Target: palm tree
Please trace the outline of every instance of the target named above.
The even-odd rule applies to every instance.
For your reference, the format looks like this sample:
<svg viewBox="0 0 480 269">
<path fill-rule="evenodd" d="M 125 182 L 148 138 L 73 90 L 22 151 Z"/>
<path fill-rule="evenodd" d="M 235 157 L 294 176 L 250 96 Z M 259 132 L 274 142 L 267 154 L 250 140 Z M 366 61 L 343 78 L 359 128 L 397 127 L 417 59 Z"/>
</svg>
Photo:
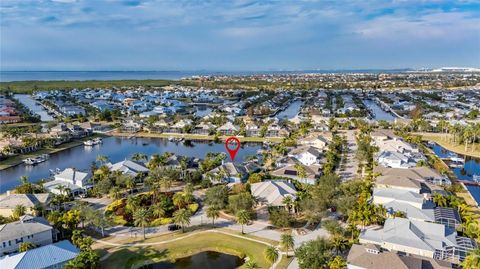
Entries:
<svg viewBox="0 0 480 269">
<path fill-rule="evenodd" d="M 245 268 L 248 269 L 255 269 L 259 268 L 258 264 L 253 260 L 248 260 L 245 264 Z"/>
<path fill-rule="evenodd" d="M 289 249 L 294 249 L 294 239 L 292 235 L 290 234 L 286 234 L 286 233 L 281 235 L 280 245 L 286 249 L 286 254 L 288 258 L 288 253 Z"/>
<path fill-rule="evenodd" d="M 448 201 L 446 197 L 440 194 L 436 193 L 433 197 L 433 201 L 437 206 L 442 207 L 446 207 L 448 205 Z"/>
<path fill-rule="evenodd" d="M 133 154 L 133 155 L 131 159 L 134 161 L 139 161 L 137 162 L 144 160 L 145 162 L 148 158 L 147 155 L 146 155 L 142 153 L 137 153 Z"/>
<path fill-rule="evenodd" d="M 282 201 L 285 205 L 287 209 L 288 213 L 292 212 L 291 211 L 291 208 L 294 203 L 294 201 L 292 197 L 293 196 L 287 195 L 289 196 L 285 196 Z"/>
<path fill-rule="evenodd" d="M 146 239 L 145 232 L 145 226 L 149 224 L 148 220 L 150 217 L 150 212 L 148 209 L 144 209 L 144 208 L 134 212 L 133 216 L 134 220 L 134 225 L 136 225 L 138 227 L 142 227 L 143 232 L 143 236 L 144 240 Z"/>
<path fill-rule="evenodd" d="M 30 242 L 24 242 L 19 245 L 19 252 L 24 252 L 35 248 L 36 246 L 36 245 Z"/>
<path fill-rule="evenodd" d="M 300 179 L 301 182 L 304 183 L 303 180 L 305 177 L 306 179 L 306 174 L 305 167 L 298 163 L 294 165 L 294 169 L 296 170 L 297 174 L 297 175 Z"/>
<path fill-rule="evenodd" d="M 133 190 L 136 185 L 135 180 L 130 176 L 128 177 L 127 177 L 125 181 L 125 185 L 129 190 L 130 194 L 134 193 L 133 192 Z"/>
<path fill-rule="evenodd" d="M 12 213 L 13 217 L 16 219 L 20 218 L 21 216 L 25 215 L 26 211 L 26 207 L 22 205 L 18 204 L 19 205 L 16 205 Z"/>
<path fill-rule="evenodd" d="M 96 157 L 96 161 L 100 162 L 102 165 L 106 163 L 109 159 L 107 156 L 103 155 L 99 155 Z"/>
<path fill-rule="evenodd" d="M 21 176 L 20 179 L 22 185 L 25 184 L 29 183 L 28 182 L 28 177 L 26 176 Z"/>
<path fill-rule="evenodd" d="M 183 208 L 174 212 L 173 217 L 174 223 L 182 227 L 182 233 L 184 232 L 184 228 L 190 224 L 190 219 L 192 214 L 190 210 L 188 209 Z"/>
<path fill-rule="evenodd" d="M 166 213 L 166 211 L 163 204 L 161 203 L 157 203 L 151 206 L 152 210 L 152 213 L 154 217 L 159 218 L 163 217 Z"/>
<path fill-rule="evenodd" d="M 115 186 L 111 188 L 109 192 L 109 196 L 115 199 L 119 199 L 121 195 L 120 192 L 120 188 L 117 186 Z"/>
<path fill-rule="evenodd" d="M 267 246 L 269 247 L 265 248 L 264 253 L 263 252 L 265 258 L 270 264 L 274 264 L 278 259 L 279 257 L 279 253 L 277 249 L 273 246 Z"/>
<path fill-rule="evenodd" d="M 334 250 L 337 255 L 340 253 L 341 253 L 348 248 L 348 240 L 341 236 L 336 236 L 332 239 L 331 243 Z"/>
<path fill-rule="evenodd" d="M 251 218 L 250 217 L 250 213 L 246 210 L 239 210 L 236 215 L 236 219 L 237 223 L 241 224 L 241 231 L 243 235 L 244 233 L 244 225 L 248 224 Z"/>
<path fill-rule="evenodd" d="M 217 219 L 218 218 L 220 214 L 220 210 L 218 208 L 211 206 L 209 207 L 208 207 L 206 211 L 207 217 L 212 219 L 212 226 L 215 227 L 214 222 L 215 224 L 215 219 Z"/>
<path fill-rule="evenodd" d="M 472 250 L 465 259 L 462 263 L 462 268 L 467 269 L 473 269 L 480 268 L 480 248 L 475 248 L 477 249 Z"/>
</svg>

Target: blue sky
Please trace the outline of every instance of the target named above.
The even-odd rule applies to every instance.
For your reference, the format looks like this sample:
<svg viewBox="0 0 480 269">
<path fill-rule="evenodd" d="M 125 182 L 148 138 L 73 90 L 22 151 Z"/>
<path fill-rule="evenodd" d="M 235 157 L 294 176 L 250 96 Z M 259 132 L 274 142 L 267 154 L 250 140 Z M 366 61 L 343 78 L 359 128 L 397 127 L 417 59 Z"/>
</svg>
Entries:
<svg viewBox="0 0 480 269">
<path fill-rule="evenodd" d="M 283 70 L 389 68 L 459 66 L 480 67 L 480 1 L 414 1 L 404 0 L 384 1 L 372 0 L 332 1 L 248 1 L 100 0 L 0 0 L 0 62 L 2 70 L 234 70 Z"/>
</svg>

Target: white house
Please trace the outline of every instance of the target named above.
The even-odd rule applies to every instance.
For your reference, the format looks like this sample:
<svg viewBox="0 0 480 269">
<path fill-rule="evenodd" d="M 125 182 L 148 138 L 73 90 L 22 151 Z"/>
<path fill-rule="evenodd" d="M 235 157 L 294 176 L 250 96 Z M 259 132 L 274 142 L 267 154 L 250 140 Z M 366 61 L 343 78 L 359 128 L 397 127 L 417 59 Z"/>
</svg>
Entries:
<svg viewBox="0 0 480 269">
<path fill-rule="evenodd" d="M 77 195 L 85 192 L 87 188 L 91 187 L 90 182 L 91 177 L 89 173 L 79 171 L 73 168 L 68 168 L 63 171 L 55 175 L 53 181 L 47 182 L 43 186 L 49 191 L 56 194 L 61 194 L 61 188 L 68 188 L 73 195 Z"/>
<path fill-rule="evenodd" d="M 309 166 L 309 165 L 318 164 L 321 157 L 321 152 L 316 148 L 309 146 L 311 147 L 304 147 L 295 149 L 291 151 L 288 155 L 288 156 L 296 158 L 299 161 L 304 165 Z"/>
<path fill-rule="evenodd" d="M 55 235 L 53 229 L 44 218 L 37 217 L 33 217 L 29 215 L 26 215 L 21 217 L 19 221 L 9 223 L 0 225 L 0 256 L 17 252 L 21 243 L 30 242 L 38 246 L 48 245 L 52 243 Z"/>
<path fill-rule="evenodd" d="M 136 162 L 128 160 L 123 160 L 125 161 L 118 162 L 114 164 L 108 163 L 106 166 L 112 171 L 119 171 L 123 174 L 133 176 L 131 177 L 135 177 L 141 174 L 145 174 L 149 172 L 148 168 L 143 165 L 143 164 Z"/>
</svg>

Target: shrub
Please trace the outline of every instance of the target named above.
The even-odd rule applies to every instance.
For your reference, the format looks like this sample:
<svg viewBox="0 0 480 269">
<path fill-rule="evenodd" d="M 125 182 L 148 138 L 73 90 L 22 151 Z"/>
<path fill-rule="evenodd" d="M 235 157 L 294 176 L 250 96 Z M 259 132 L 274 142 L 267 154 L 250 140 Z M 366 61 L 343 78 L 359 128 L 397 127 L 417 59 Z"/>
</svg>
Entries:
<svg viewBox="0 0 480 269">
<path fill-rule="evenodd" d="M 197 203 L 193 203 L 188 205 L 188 209 L 192 212 L 192 214 L 196 212 L 198 210 L 199 206 L 199 204 Z"/>
<path fill-rule="evenodd" d="M 169 224 L 173 223 L 173 219 L 171 218 L 158 218 L 154 220 L 150 223 L 150 226 L 160 226 Z"/>
<path fill-rule="evenodd" d="M 289 227 L 291 225 L 292 219 L 288 212 L 284 209 L 271 208 L 270 211 L 269 221 L 275 226 L 285 228 L 285 227 Z"/>
<path fill-rule="evenodd" d="M 123 216 L 114 216 L 113 221 L 116 225 L 121 225 L 123 226 L 127 224 L 127 222 L 128 221 L 124 220 Z"/>
<path fill-rule="evenodd" d="M 110 214 L 116 211 L 119 207 L 123 207 L 126 200 L 124 199 L 126 198 L 121 198 L 123 199 L 116 200 L 114 201 L 106 207 L 105 212 L 106 214 Z"/>
</svg>

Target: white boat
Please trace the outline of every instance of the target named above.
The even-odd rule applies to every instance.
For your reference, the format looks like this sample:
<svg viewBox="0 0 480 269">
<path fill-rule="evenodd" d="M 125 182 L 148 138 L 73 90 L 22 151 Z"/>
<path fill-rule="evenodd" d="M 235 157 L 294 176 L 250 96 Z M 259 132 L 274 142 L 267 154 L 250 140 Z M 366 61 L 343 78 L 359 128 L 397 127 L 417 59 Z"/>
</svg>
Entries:
<svg viewBox="0 0 480 269">
<path fill-rule="evenodd" d="M 94 144 L 93 140 L 88 140 L 83 142 L 85 146 L 93 146 Z"/>
<path fill-rule="evenodd" d="M 93 141 L 94 144 L 99 144 L 103 143 L 103 142 L 102 138 L 98 137 L 99 138 L 94 138 Z"/>
<path fill-rule="evenodd" d="M 23 162 L 28 165 L 33 165 L 37 164 L 37 160 L 34 158 L 26 158 L 28 159 L 24 159 Z"/>
<path fill-rule="evenodd" d="M 472 180 L 475 182 L 480 183 L 480 175 L 475 174 L 472 176 Z"/>
<path fill-rule="evenodd" d="M 464 163 L 464 159 L 459 157 L 450 157 L 449 160 L 456 163 L 462 163 L 462 164 Z"/>
</svg>

